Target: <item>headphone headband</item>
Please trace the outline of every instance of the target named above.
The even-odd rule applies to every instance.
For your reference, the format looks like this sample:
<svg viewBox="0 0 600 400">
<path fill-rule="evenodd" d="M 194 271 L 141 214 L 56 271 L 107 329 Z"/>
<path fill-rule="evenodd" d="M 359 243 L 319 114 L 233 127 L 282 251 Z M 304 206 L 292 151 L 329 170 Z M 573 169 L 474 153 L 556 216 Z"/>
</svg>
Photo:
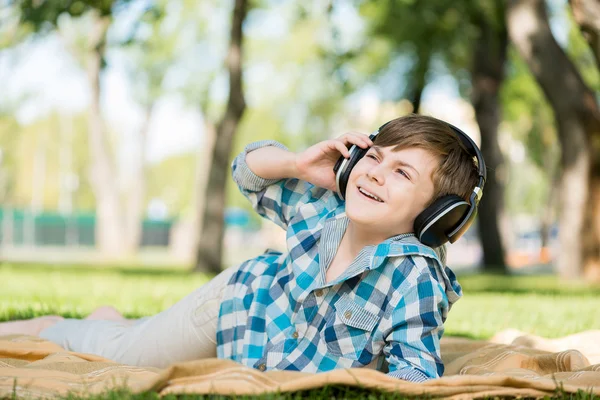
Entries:
<svg viewBox="0 0 600 400">
<path fill-rule="evenodd" d="M 437 119 L 438 121 L 446 124 L 455 132 L 457 137 L 465 147 L 468 153 L 477 159 L 479 181 L 477 185 L 473 190 L 476 203 L 478 204 L 483 194 L 483 188 L 487 178 L 487 173 L 484 158 L 475 142 L 463 131 L 457 127 L 445 121 Z M 377 136 L 385 126 L 389 124 L 392 121 L 388 121 L 378 128 L 370 137 L 373 140 L 375 136 Z"/>
<path fill-rule="evenodd" d="M 480 178 L 483 178 L 484 184 L 487 179 L 487 173 L 484 159 L 478 147 L 472 139 L 464 132 L 455 126 L 446 122 L 447 125 L 454 130 L 457 134 L 458 139 L 464 144 L 468 152 L 477 159 L 478 167 L 479 172 L 478 173 Z"/>
</svg>

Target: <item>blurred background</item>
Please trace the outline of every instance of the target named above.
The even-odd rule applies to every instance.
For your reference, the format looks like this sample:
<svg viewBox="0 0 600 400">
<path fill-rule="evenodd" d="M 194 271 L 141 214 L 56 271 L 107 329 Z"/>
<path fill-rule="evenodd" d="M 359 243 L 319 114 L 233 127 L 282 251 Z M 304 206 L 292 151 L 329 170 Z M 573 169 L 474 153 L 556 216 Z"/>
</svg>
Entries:
<svg viewBox="0 0 600 400">
<path fill-rule="evenodd" d="M 297 151 L 350 130 L 369 133 L 388 120 L 414 111 L 440 118 L 459 126 L 480 145 L 488 166 L 488 179 L 476 224 L 456 243 L 449 246 L 448 265 L 455 270 L 501 273 L 550 273 L 566 279 L 600 282 L 600 3 L 593 0 L 541 0 L 502 2 L 387 0 L 276 1 L 148 0 L 0 0 L 0 260 L 10 263 L 166 266 L 212 273 L 273 248 L 285 251 L 285 232 L 254 213 L 231 179 L 230 162 L 248 142 L 272 138 Z"/>
</svg>

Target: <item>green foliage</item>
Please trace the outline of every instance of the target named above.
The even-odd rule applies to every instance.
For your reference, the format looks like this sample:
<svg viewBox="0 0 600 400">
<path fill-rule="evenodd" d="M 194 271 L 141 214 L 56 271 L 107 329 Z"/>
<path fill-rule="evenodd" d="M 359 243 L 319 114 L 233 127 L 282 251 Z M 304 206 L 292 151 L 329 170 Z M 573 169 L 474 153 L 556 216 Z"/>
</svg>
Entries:
<svg viewBox="0 0 600 400">
<path fill-rule="evenodd" d="M 79 17 L 90 11 L 95 11 L 101 16 L 111 16 L 114 7 L 121 7 L 132 0 L 61 0 L 47 1 L 25 0 L 12 0 L 12 3 L 16 5 L 20 10 L 22 23 L 30 24 L 36 32 L 45 32 L 56 27 L 59 17 L 64 14 L 68 14 L 73 17 Z"/>
<path fill-rule="evenodd" d="M 543 142 L 548 145 L 556 142 L 555 133 L 549 137 L 543 137 L 543 130 L 547 128 L 554 130 L 553 112 L 542 91 L 526 64 L 518 55 L 515 49 L 511 45 L 508 55 L 509 62 L 504 83 L 500 91 L 503 113 L 503 121 L 518 125 L 513 132 L 515 139 L 525 140 L 529 134 L 533 134 L 538 142 Z M 535 154 L 531 156 L 535 161 L 540 159 L 540 154 Z"/>
<path fill-rule="evenodd" d="M 547 172 L 541 169 L 527 159 L 521 162 L 511 162 L 507 163 L 509 185 L 505 189 L 505 205 L 506 209 L 511 216 L 522 214 L 541 217 L 545 209 L 549 202 L 549 196 L 551 182 Z"/>
<path fill-rule="evenodd" d="M 402 74 L 404 86 L 399 87 L 393 98 L 397 100 L 411 95 L 412 91 L 417 90 L 415 77 L 423 74 L 427 77 L 433 59 L 438 58 L 458 77 L 464 69 L 468 69 L 471 62 L 473 43 L 479 32 L 475 22 L 480 16 L 494 11 L 492 6 L 484 2 L 453 1 L 447 0 L 423 3 L 412 0 L 387 0 L 383 1 L 363 1 L 360 8 L 361 14 L 368 22 L 370 34 L 362 47 L 369 51 L 372 37 L 387 42 L 389 50 L 368 53 L 367 61 L 371 68 L 370 75 L 379 72 L 388 71 L 395 75 Z M 410 68 L 403 73 L 393 61 L 399 57 L 410 59 Z M 382 49 L 383 46 L 376 44 L 377 48 Z M 389 84 L 388 79 L 384 84 Z"/>
<path fill-rule="evenodd" d="M 505 194 L 507 208 L 510 213 L 523 212 L 534 215 L 543 212 L 544 206 L 548 203 L 547 199 L 552 182 L 557 177 L 560 154 L 560 149 L 555 126 L 554 114 L 551 107 L 527 66 L 517 54 L 515 48 L 511 47 L 508 54 L 509 62 L 504 83 L 500 91 L 500 95 L 502 107 L 502 130 L 510 135 L 507 139 L 521 143 L 527 152 L 525 160 L 518 162 L 511 161 L 511 148 L 504 149 L 508 158 L 509 180 Z"/>
<path fill-rule="evenodd" d="M 75 27 L 74 37 L 67 38 L 67 42 L 71 41 L 70 46 L 75 58 L 82 62 L 84 57 L 82 55 L 89 51 L 90 47 L 88 43 L 90 33 L 89 29 L 94 25 L 94 20 L 105 19 L 109 22 L 117 14 L 127 9 L 134 0 L 65 0 L 47 1 L 25 0 L 9 0 L 10 6 L 10 21 L 19 20 L 18 26 L 12 30 L 12 46 L 34 35 L 45 35 L 58 30 L 65 30 L 63 25 L 69 25 L 70 30 L 79 22 L 83 22 L 83 30 L 81 24 Z M 129 32 L 129 37 L 125 37 L 119 45 L 123 45 L 130 42 L 137 33 L 137 28 L 140 23 L 153 19 L 160 18 L 160 9 L 153 6 L 156 2 L 149 2 L 151 6 L 147 7 Z M 0 49 L 3 41 L 6 36 L 0 30 Z M 105 45 L 104 38 L 98 38 L 101 47 Z M 102 59 L 102 67 L 106 67 L 106 61 Z M 98 46 L 97 42 L 92 46 Z"/>
<path fill-rule="evenodd" d="M 591 90 L 596 92 L 600 97 L 600 71 L 589 45 L 583 36 L 569 9 L 569 12 L 566 13 L 568 17 L 569 29 L 567 53 L 569 57 L 573 62 L 581 75 L 585 83 Z"/>
<path fill-rule="evenodd" d="M 8 6 L 3 8 L 0 14 L 0 50 L 12 47 L 21 42 L 31 35 L 32 31 L 32 27 L 21 24 L 19 11 L 18 11 L 17 7 L 12 6 Z"/>
<path fill-rule="evenodd" d="M 16 170 L 18 162 L 18 158 L 16 149 L 19 141 L 19 136 L 14 134 L 18 127 L 18 123 L 14 117 L 0 115 L 0 150 L 1 154 L 0 171 L 0 201 L 4 204 L 11 204 L 14 200 L 14 195 L 15 187 L 18 182 L 16 175 Z"/>
<path fill-rule="evenodd" d="M 52 114 L 27 126 L 20 126 L 16 121 L 9 117 L 0 120 L 0 146 L 3 156 L 1 166 L 2 175 L 6 186 L 6 191 L 3 195 L 3 200 L 14 206 L 21 207 L 29 207 L 33 196 L 34 168 L 37 156 L 43 175 L 43 188 L 36 187 L 35 190 L 42 190 L 41 196 L 43 209 L 50 210 L 58 210 L 60 187 L 65 184 L 63 172 L 70 172 L 78 177 L 78 186 L 74 194 L 73 204 L 75 209 L 82 211 L 94 210 L 95 201 L 93 193 L 87 178 L 88 170 L 88 158 L 87 154 L 88 146 L 86 131 L 86 113 L 74 116 L 61 116 L 57 114 Z M 72 157 L 72 169 L 68 171 L 61 170 L 61 148 L 65 139 L 65 131 L 72 135 L 71 143 L 67 148 Z"/>
<path fill-rule="evenodd" d="M 175 28 L 176 32 L 167 32 L 167 37 L 170 33 L 173 38 L 173 54 L 172 67 L 177 73 L 177 78 L 171 82 L 170 89 L 179 94 L 194 108 L 198 109 L 202 113 L 203 117 L 212 123 L 216 124 L 225 106 L 225 100 L 223 96 L 215 96 L 215 89 L 219 82 L 218 78 L 225 78 L 226 74 L 224 61 L 224 56 L 228 38 L 227 23 L 215 34 L 211 31 L 212 21 L 223 17 L 223 9 L 229 10 L 229 5 L 224 7 L 219 3 L 207 0 L 203 1 L 184 0 L 166 8 L 166 18 L 171 26 Z M 163 31 L 157 34 L 165 34 Z"/>
<path fill-rule="evenodd" d="M 171 216 L 178 217 L 189 215 L 193 213 L 196 206 L 194 203 L 195 180 L 195 176 L 197 165 L 197 157 L 196 153 L 185 153 L 166 158 L 157 164 L 149 167 L 147 173 L 147 200 L 154 198 L 160 198 L 166 205 Z"/>
<path fill-rule="evenodd" d="M 268 112 L 272 114 L 272 118 L 280 120 L 281 132 L 277 137 L 287 136 L 294 150 L 298 149 L 295 145 L 305 148 L 330 136 L 329 127 L 342 108 L 344 97 L 340 82 L 332 78 L 327 56 L 323 50 L 326 46 L 329 33 L 329 22 L 324 5 L 304 6 L 300 4 L 289 3 L 269 12 L 284 15 L 289 24 L 286 33 L 276 38 L 269 36 L 249 35 L 247 39 L 248 69 L 252 69 L 255 65 L 268 71 L 261 79 L 247 80 L 247 93 L 249 108 L 260 108 L 259 114 L 264 115 Z M 296 16 L 300 10 L 301 16 Z"/>
<path fill-rule="evenodd" d="M 165 0 L 153 2 L 153 6 L 147 8 L 139 15 L 134 27 L 126 38 L 122 47 L 129 61 L 127 67 L 136 100 L 143 106 L 148 107 L 155 103 L 164 93 L 163 82 L 165 76 L 177 58 L 177 43 L 180 32 L 177 26 L 169 25 L 166 20 L 168 15 L 166 11 L 167 4 Z"/>
</svg>

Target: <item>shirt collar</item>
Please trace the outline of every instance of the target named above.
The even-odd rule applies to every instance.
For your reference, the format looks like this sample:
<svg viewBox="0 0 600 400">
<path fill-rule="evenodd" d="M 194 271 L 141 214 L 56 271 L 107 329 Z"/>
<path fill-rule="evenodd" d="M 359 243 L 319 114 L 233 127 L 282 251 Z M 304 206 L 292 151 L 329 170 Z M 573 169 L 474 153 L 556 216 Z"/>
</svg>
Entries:
<svg viewBox="0 0 600 400">
<path fill-rule="evenodd" d="M 414 233 L 406 233 L 393 236 L 376 245 L 367 246 L 360 252 L 367 251 L 370 253 L 371 264 L 366 268 L 375 269 L 384 262 L 386 258 L 413 255 L 420 255 L 434 259 L 442 269 L 444 267 L 441 262 L 436 252 L 430 247 L 421 243 L 416 237 Z M 325 223 L 335 225 L 336 229 L 342 229 L 344 232 L 348 225 L 349 219 L 346 214 L 345 203 L 342 203 L 328 214 Z M 341 241 L 343 234 L 339 236 Z M 340 245 L 338 241 L 336 248 Z"/>
</svg>

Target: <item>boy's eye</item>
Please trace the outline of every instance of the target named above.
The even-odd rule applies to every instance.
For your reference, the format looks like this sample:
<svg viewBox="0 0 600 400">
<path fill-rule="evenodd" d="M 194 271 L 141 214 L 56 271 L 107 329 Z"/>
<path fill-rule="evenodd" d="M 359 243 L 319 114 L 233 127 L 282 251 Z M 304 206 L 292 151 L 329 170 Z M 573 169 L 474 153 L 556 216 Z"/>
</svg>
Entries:
<svg viewBox="0 0 600 400">
<path fill-rule="evenodd" d="M 402 169 L 398 169 L 396 172 L 400 173 L 402 175 L 406 178 L 410 180 L 410 178 L 408 174 L 403 170 Z"/>
<path fill-rule="evenodd" d="M 399 169 L 395 171 L 409 180 L 410 180 L 410 176 L 403 170 L 401 169 Z M 370 153 L 365 156 L 368 158 L 370 158 L 375 160 L 378 161 L 378 159 L 374 154 Z"/>
</svg>

